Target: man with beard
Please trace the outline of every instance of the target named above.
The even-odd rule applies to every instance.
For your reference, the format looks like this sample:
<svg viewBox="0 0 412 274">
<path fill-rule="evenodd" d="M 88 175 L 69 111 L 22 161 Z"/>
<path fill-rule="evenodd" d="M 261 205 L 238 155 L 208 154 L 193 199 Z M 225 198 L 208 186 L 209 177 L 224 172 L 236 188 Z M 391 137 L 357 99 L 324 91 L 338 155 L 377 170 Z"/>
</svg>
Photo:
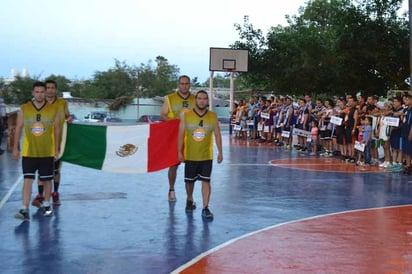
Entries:
<svg viewBox="0 0 412 274">
<path fill-rule="evenodd" d="M 181 114 L 181 118 L 179 127 L 178 146 L 178 157 L 181 162 L 185 162 L 185 181 L 187 196 L 186 208 L 185 209 L 187 213 L 191 213 L 194 209 L 193 198 L 194 184 L 196 180 L 202 181 L 202 192 L 203 204 L 202 217 L 208 220 L 213 219 L 213 215 L 209 209 L 209 203 L 211 192 L 211 186 L 210 184 L 213 161 L 213 135 L 218 149 L 217 162 L 221 163 L 223 159 L 222 150 L 222 141 L 219 123 L 215 113 L 207 109 L 208 103 L 208 95 L 206 91 L 201 90 L 196 93 L 195 100 L 195 106 L 193 110 Z"/>
<path fill-rule="evenodd" d="M 182 112 L 188 111 L 195 106 L 195 102 L 194 95 L 190 93 L 190 78 L 185 75 L 181 75 L 178 80 L 178 91 L 165 96 L 165 100 L 161 110 L 161 120 L 165 121 L 172 119 L 179 119 Z M 176 201 L 175 189 L 174 188 L 177 174 L 178 164 L 169 168 L 168 173 L 169 187 L 168 198 L 171 203 Z"/>
</svg>

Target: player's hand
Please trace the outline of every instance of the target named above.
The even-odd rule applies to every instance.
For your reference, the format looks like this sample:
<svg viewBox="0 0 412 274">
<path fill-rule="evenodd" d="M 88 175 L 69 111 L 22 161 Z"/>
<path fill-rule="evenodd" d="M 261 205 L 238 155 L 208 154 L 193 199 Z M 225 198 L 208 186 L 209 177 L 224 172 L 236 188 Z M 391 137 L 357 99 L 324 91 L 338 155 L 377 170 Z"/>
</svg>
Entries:
<svg viewBox="0 0 412 274">
<path fill-rule="evenodd" d="M 223 156 L 220 152 L 217 157 L 217 162 L 220 164 L 223 160 Z"/>
<path fill-rule="evenodd" d="M 183 153 L 179 152 L 178 155 L 178 159 L 180 162 L 184 162 L 185 161 L 183 155 Z"/>
<path fill-rule="evenodd" d="M 14 160 L 18 160 L 20 155 L 20 153 L 18 149 L 13 149 L 12 156 Z"/>
</svg>

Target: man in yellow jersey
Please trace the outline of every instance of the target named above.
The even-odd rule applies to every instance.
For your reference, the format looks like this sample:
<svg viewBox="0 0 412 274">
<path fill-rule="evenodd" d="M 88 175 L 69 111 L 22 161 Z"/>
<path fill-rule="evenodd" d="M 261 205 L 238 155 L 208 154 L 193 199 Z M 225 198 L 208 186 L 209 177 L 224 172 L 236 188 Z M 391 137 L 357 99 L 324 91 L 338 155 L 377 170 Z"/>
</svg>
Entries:
<svg viewBox="0 0 412 274">
<path fill-rule="evenodd" d="M 196 93 L 195 100 L 196 104 L 194 109 L 188 112 L 182 113 L 179 127 L 178 146 L 178 157 L 181 162 L 185 162 L 185 181 L 187 196 L 186 208 L 185 209 L 187 213 L 191 213 L 194 209 L 193 204 L 193 198 L 194 184 L 196 180 L 202 181 L 202 192 L 203 204 L 202 217 L 210 220 L 213 219 L 213 215 L 209 209 L 209 203 L 211 192 L 211 187 L 210 183 L 213 160 L 213 135 L 218 149 L 217 162 L 221 163 L 223 159 L 222 150 L 222 141 L 220 128 L 217 116 L 214 112 L 208 110 L 208 95 L 206 91 L 201 90 Z"/>
<path fill-rule="evenodd" d="M 51 216 L 53 212 L 49 202 L 51 194 L 51 181 L 53 177 L 53 169 L 55 157 L 59 155 L 59 149 L 60 131 L 60 118 L 58 110 L 55 105 L 47 103 L 45 96 L 46 92 L 46 85 L 42 82 L 38 81 L 33 84 L 32 91 L 33 99 L 22 105 L 18 114 L 15 131 L 13 151 L 13 158 L 19 160 L 19 145 L 21 136 L 24 129 L 24 135 L 21 154 L 22 158 L 22 166 L 24 181 L 22 193 L 22 207 L 15 217 L 26 221 L 30 219 L 28 207 L 29 205 L 33 181 L 37 170 L 39 179 L 43 182 L 45 195 L 41 207 L 45 216 Z"/>
<path fill-rule="evenodd" d="M 161 120 L 165 121 L 172 119 L 180 119 L 180 113 L 186 111 L 191 110 L 195 105 L 195 99 L 194 95 L 190 93 L 190 78 L 185 75 L 181 75 L 178 80 L 178 91 L 170 94 L 165 97 L 164 103 L 161 110 Z M 175 189 L 174 188 L 175 184 L 178 165 L 176 165 L 169 168 L 168 174 L 169 186 L 169 191 L 168 195 L 169 201 L 173 202 L 176 201 Z"/>
<path fill-rule="evenodd" d="M 46 86 L 46 99 L 48 103 L 55 105 L 58 110 L 60 117 L 60 127 L 62 130 L 65 120 L 69 123 L 73 122 L 70 114 L 68 106 L 67 101 L 62 98 L 57 98 L 57 83 L 53 80 L 48 80 L 45 82 Z M 61 160 L 59 159 L 55 161 L 54 167 L 53 190 L 52 195 L 53 205 L 59 205 L 61 204 L 58 191 L 60 182 Z M 38 194 L 32 202 L 32 206 L 40 207 L 44 199 L 43 194 L 43 188 L 44 190 L 43 182 L 39 180 L 38 183 Z M 60 143 L 60 139 L 58 142 Z"/>
</svg>

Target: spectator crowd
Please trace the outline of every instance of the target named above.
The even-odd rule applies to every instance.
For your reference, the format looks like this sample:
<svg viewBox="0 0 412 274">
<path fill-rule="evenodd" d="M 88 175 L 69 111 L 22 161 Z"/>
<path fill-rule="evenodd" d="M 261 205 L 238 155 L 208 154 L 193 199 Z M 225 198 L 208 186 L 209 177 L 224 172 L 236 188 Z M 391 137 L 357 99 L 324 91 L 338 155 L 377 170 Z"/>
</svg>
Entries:
<svg viewBox="0 0 412 274">
<path fill-rule="evenodd" d="M 289 96 L 251 96 L 249 102 L 243 99 L 234 105 L 231 114 L 231 130 L 235 138 L 281 147 L 287 150 L 295 149 L 301 155 L 308 155 L 312 157 L 339 157 L 344 162 L 366 167 L 375 165 L 387 171 L 400 172 L 411 175 L 412 139 L 411 125 L 412 121 L 412 95 L 405 91 L 387 99 L 383 102 L 379 101 L 379 97 L 375 95 L 365 95 L 360 93 L 322 100 L 318 97 L 314 102 L 309 94 L 296 99 Z"/>
</svg>

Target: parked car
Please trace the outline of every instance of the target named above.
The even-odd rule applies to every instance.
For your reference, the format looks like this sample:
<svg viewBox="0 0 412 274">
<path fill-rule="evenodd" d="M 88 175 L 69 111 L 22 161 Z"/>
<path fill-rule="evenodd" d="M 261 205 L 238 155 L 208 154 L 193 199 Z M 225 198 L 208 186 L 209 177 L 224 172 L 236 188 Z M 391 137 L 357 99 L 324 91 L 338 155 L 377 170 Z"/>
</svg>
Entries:
<svg viewBox="0 0 412 274">
<path fill-rule="evenodd" d="M 229 123 L 230 121 L 230 117 L 225 117 L 222 116 L 218 117 L 219 122 L 222 123 Z"/>
<path fill-rule="evenodd" d="M 105 119 L 104 117 L 104 122 L 116 123 L 120 123 L 124 121 L 120 118 L 116 117 L 106 117 Z"/>
<path fill-rule="evenodd" d="M 143 115 L 136 121 L 140 123 L 144 123 L 159 122 L 160 120 L 160 115 Z"/>
<path fill-rule="evenodd" d="M 91 112 L 89 113 L 85 116 L 83 121 L 86 122 L 103 122 L 106 117 L 107 117 L 107 113 L 103 112 L 99 112 L 95 111 L 96 112 Z"/>
<path fill-rule="evenodd" d="M 70 114 L 70 115 L 72 119 L 72 123 L 76 123 L 80 121 L 79 120 L 75 114 Z"/>
</svg>

